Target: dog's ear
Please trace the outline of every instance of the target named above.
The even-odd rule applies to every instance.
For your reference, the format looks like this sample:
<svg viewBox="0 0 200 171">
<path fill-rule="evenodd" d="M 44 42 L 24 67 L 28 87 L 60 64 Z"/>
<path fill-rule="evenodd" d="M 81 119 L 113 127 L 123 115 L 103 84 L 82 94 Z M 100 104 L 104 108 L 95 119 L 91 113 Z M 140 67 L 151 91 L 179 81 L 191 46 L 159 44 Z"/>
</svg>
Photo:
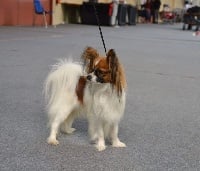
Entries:
<svg viewBox="0 0 200 171">
<path fill-rule="evenodd" d="M 118 94 L 119 95 L 120 95 L 122 91 L 122 87 L 120 75 L 121 75 L 119 69 L 120 71 L 120 67 L 118 58 L 114 50 L 115 49 L 110 49 L 107 54 L 107 63 L 109 64 L 109 68 L 111 72 L 111 84 L 116 87 Z"/>
<path fill-rule="evenodd" d="M 95 60 L 99 55 L 96 49 L 95 49 L 91 47 L 86 47 L 82 54 L 81 58 L 83 59 L 84 64 L 86 68 L 86 72 L 90 73 L 91 72 L 93 71 L 94 67 L 94 62 Z"/>
</svg>

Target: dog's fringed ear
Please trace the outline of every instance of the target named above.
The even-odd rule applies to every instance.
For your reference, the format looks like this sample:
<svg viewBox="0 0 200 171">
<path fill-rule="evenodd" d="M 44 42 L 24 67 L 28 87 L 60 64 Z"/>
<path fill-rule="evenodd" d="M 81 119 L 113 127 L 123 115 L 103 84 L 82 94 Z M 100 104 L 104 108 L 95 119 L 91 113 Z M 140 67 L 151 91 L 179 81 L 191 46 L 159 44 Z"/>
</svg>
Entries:
<svg viewBox="0 0 200 171">
<path fill-rule="evenodd" d="M 86 70 L 86 72 L 91 73 L 93 71 L 94 67 L 94 62 L 95 60 L 99 55 L 96 49 L 95 49 L 91 47 L 86 47 L 82 54 L 81 59 L 82 57 Z"/>
<path fill-rule="evenodd" d="M 109 68 L 111 72 L 111 82 L 113 87 L 117 87 L 116 88 L 118 95 L 121 95 L 122 91 L 122 86 L 119 70 L 119 61 L 117 56 L 114 50 L 115 49 L 110 49 L 107 54 L 107 61 L 109 65 Z"/>
</svg>

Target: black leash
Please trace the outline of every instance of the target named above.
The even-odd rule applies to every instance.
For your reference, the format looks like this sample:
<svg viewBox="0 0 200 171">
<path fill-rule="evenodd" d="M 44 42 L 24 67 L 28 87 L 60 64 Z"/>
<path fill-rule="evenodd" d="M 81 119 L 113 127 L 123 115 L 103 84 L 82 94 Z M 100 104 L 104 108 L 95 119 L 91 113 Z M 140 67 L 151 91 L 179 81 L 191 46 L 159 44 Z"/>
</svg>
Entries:
<svg viewBox="0 0 200 171">
<path fill-rule="evenodd" d="M 100 24 L 100 22 L 97 10 L 95 4 L 95 2 L 93 2 L 94 11 L 95 13 L 96 19 L 99 29 L 99 30 L 103 44 L 105 52 L 106 55 L 107 52 L 104 40 L 103 35 Z"/>
</svg>

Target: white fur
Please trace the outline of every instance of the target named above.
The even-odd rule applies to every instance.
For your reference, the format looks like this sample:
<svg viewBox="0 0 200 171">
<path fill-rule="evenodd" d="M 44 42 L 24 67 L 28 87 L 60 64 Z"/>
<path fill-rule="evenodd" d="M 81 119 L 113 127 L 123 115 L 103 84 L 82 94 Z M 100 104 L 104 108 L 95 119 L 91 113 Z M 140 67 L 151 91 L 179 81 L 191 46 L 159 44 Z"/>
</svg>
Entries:
<svg viewBox="0 0 200 171">
<path fill-rule="evenodd" d="M 119 98 L 115 90 L 112 90 L 111 85 L 108 83 L 103 84 L 95 83 L 95 81 L 87 81 L 86 86 L 84 92 L 83 105 L 78 100 L 75 90 L 80 76 L 85 75 L 81 64 L 79 64 L 65 60 L 66 61 L 61 61 L 53 67 L 53 70 L 49 74 L 45 82 L 44 89 L 47 105 L 47 110 L 49 121 L 49 125 L 51 130 L 47 141 L 50 144 L 57 145 L 59 143 L 56 137 L 60 127 L 64 133 L 71 133 L 75 130 L 72 126 L 73 120 L 80 114 L 86 114 L 89 122 L 89 133 L 92 141 L 95 141 L 97 150 L 101 151 L 106 148 L 105 143 L 105 138 L 109 139 L 114 147 L 125 147 L 126 145 L 119 140 L 118 135 L 118 126 L 119 122 L 123 115 L 125 106 L 125 94 L 124 90 Z"/>
</svg>

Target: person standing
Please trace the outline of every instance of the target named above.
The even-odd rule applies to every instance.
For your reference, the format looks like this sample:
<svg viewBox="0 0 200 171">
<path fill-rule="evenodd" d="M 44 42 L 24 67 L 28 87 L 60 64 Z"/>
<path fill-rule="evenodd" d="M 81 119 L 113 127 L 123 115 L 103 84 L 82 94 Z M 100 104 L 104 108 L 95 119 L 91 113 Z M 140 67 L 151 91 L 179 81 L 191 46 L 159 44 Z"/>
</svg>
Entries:
<svg viewBox="0 0 200 171">
<path fill-rule="evenodd" d="M 145 2 L 144 6 L 146 14 L 146 18 L 145 16 L 146 20 L 146 22 L 149 23 L 151 22 L 151 10 L 152 6 L 151 8 L 152 3 L 151 5 L 151 0 L 146 0 L 146 4 Z"/>
<path fill-rule="evenodd" d="M 113 9 L 111 10 L 113 10 L 111 16 L 111 23 L 109 23 L 113 26 L 117 26 L 118 24 L 118 20 L 117 16 L 118 12 L 119 0 L 112 0 Z"/>
<path fill-rule="evenodd" d="M 159 15 L 159 10 L 161 5 L 161 1 L 159 0 L 152 0 L 152 3 L 151 8 L 152 6 L 151 13 L 153 22 L 152 20 L 153 23 L 158 23 Z"/>
</svg>

